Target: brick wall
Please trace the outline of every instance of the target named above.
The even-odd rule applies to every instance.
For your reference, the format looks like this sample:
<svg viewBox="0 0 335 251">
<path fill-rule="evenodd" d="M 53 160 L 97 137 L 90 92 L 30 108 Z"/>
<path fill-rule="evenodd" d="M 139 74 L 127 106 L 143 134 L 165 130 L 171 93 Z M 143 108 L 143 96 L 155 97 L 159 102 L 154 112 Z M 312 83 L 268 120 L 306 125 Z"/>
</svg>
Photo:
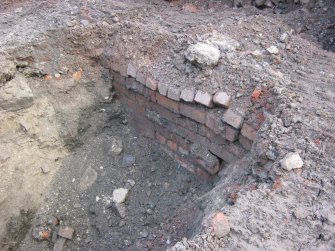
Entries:
<svg viewBox="0 0 335 251">
<path fill-rule="evenodd" d="M 225 92 L 218 92 L 213 95 L 205 92 L 188 89 L 169 88 L 153 78 L 137 72 L 134 66 L 128 65 L 127 70 L 120 71 L 120 67 L 112 68 L 111 73 L 113 77 L 113 87 L 117 95 L 126 106 L 129 111 L 129 121 L 141 134 L 154 140 L 161 146 L 163 150 L 176 160 L 185 168 L 205 180 L 209 180 L 226 165 L 235 161 L 243 156 L 251 148 L 252 142 L 256 136 L 256 130 L 243 121 L 243 117 L 234 111 L 231 106 L 231 99 Z"/>
</svg>

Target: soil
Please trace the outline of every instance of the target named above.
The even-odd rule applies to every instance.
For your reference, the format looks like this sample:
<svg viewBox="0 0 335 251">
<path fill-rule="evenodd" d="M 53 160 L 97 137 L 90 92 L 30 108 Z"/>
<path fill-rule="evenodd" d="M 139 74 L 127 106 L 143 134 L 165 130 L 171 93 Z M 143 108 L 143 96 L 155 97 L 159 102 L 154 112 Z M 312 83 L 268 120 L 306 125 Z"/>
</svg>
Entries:
<svg viewBox="0 0 335 251">
<path fill-rule="evenodd" d="M 0 4 L 0 74 L 0 91 L 13 79 L 23 76 L 32 92 L 34 101 L 31 106 L 17 111 L 0 110 L 1 123 L 0 128 L 0 228 L 1 250 L 50 250 L 54 246 L 55 237 L 43 242 L 32 239 L 31 230 L 45 218 L 53 216 L 60 220 L 60 226 L 72 226 L 75 231 L 74 239 L 66 241 L 65 249 L 71 250 L 216 250 L 222 248 L 232 250 L 331 250 L 335 248 L 334 167 L 334 125 L 335 10 L 331 0 L 313 1 L 303 6 L 285 0 L 275 7 L 258 9 L 249 4 L 233 9 L 234 1 L 107 1 L 32 1 L 5 1 Z M 252 119 L 262 111 L 262 124 L 250 153 L 241 160 L 226 167 L 213 185 L 201 182 L 181 168 L 151 141 L 138 135 L 127 123 L 127 108 L 121 105 L 112 89 L 109 72 L 100 65 L 111 56 L 118 63 L 133 62 L 140 71 L 149 72 L 162 82 L 171 86 L 190 87 L 211 92 L 223 90 L 232 96 L 234 108 L 242 113 L 246 120 Z M 185 53 L 189 45 L 204 41 L 218 34 L 234 39 L 241 44 L 241 49 L 222 54 L 217 67 L 200 67 L 185 60 Z M 127 187 L 130 191 L 126 202 L 127 216 L 122 220 L 110 204 L 113 189 Z M 223 212 L 229 219 L 230 233 L 222 238 L 215 237 L 211 223 L 213 212 Z M 298 152 L 304 163 L 302 168 L 289 171 L 283 169 L 279 162 L 290 152 Z M 270 92 L 271 109 L 264 109 L 263 104 L 249 100 L 256 87 Z M 88 167 L 98 176 L 84 190 L 80 190 L 80 182 Z M 123 151 L 118 157 L 110 154 L 111 141 L 116 137 L 123 139 Z M 122 158 L 133 156 L 136 164 L 122 168 Z M 271 46 L 277 47 L 279 54 L 272 54 L 265 50 Z M 283 33 L 287 33 L 290 39 L 285 42 L 278 41 Z M 128 180 L 136 181 L 130 188 Z M 58 225 L 52 227 L 55 233 Z"/>
</svg>

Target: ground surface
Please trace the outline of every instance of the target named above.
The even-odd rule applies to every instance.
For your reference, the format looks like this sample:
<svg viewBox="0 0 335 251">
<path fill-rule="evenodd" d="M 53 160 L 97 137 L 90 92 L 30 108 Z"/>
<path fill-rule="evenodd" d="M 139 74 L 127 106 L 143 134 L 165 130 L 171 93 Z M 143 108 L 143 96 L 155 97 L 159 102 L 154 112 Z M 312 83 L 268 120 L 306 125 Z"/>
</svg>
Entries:
<svg viewBox="0 0 335 251">
<path fill-rule="evenodd" d="M 334 145 L 334 80 L 335 76 L 334 35 L 335 11 L 331 0 L 319 1 L 310 8 L 285 3 L 276 8 L 260 10 L 248 5 L 241 8 L 232 8 L 232 1 L 139 1 L 5 1 L 0 4 L 1 73 L 8 72 L 6 81 L 1 82 L 0 88 L 4 88 L 10 79 L 23 77 L 33 94 L 33 104 L 17 111 L 0 110 L 0 141 L 0 221 L 1 227 L 0 236 L 4 236 L 1 248 L 17 247 L 26 234 L 22 249 L 36 250 L 52 248 L 52 241 L 37 242 L 31 239 L 30 229 L 37 215 L 56 215 L 64 224 L 74 226 L 76 233 L 74 239 L 66 242 L 66 248 L 84 250 L 105 248 L 161 250 L 166 247 L 185 236 L 189 238 L 177 244 L 178 250 L 218 250 L 222 248 L 233 250 L 278 249 L 301 250 L 334 249 L 335 200 Z M 234 106 L 249 120 L 261 111 L 263 123 L 251 153 L 239 162 L 226 168 L 213 190 L 194 202 L 192 201 L 206 192 L 208 188 L 177 168 L 175 163 L 157 150 L 145 139 L 138 137 L 124 122 L 120 107 L 111 92 L 108 75 L 99 65 L 102 59 L 111 56 L 121 62 L 130 60 L 145 72 L 149 72 L 169 85 L 194 87 L 211 92 L 222 89 L 232 96 Z M 222 54 L 217 66 L 200 68 L 189 63 L 184 56 L 189 45 L 205 41 L 220 34 L 240 42 L 240 49 Z M 136 181 L 127 201 L 128 214 L 125 226 L 118 227 L 120 219 L 105 205 L 114 188 L 126 186 L 128 178 Z M 124 140 L 124 154 L 135 156 L 136 166 L 124 168 L 120 167 L 120 157 L 113 158 L 107 153 L 110 140 L 117 135 Z M 211 234 L 212 229 L 208 219 L 214 211 L 222 211 L 229 218 L 231 231 L 225 238 L 218 239 Z M 289 152 L 298 152 L 304 161 L 303 168 L 288 172 L 281 168 L 280 161 Z M 272 93 L 271 109 L 263 109 L 262 104 L 250 102 L 250 95 L 257 86 Z M 97 172 L 97 179 L 91 187 L 81 193 L 77 191 L 78 181 L 89 166 Z M 202 225 L 199 218 L 194 227 L 182 209 L 187 209 L 202 204 L 196 218 L 204 216 Z M 272 54 L 265 50 L 271 46 L 277 47 L 279 54 Z M 278 41 L 283 33 L 290 35 L 287 42 Z M 181 223 L 178 231 L 170 230 L 173 223 Z M 193 6 L 185 7 L 185 2 L 193 2 Z M 152 207 L 153 214 L 147 214 L 148 207 Z"/>
</svg>

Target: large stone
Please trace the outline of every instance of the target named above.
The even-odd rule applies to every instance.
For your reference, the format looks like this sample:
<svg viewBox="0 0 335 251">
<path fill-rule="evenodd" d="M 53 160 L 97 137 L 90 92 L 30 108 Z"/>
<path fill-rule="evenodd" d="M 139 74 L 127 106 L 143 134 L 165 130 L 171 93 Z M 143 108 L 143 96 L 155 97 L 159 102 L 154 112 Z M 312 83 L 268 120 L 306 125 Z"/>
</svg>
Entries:
<svg viewBox="0 0 335 251">
<path fill-rule="evenodd" d="M 15 111 L 23 109 L 28 108 L 33 104 L 33 94 L 26 80 L 23 76 L 19 75 L 18 74 L 15 78 L 5 84 L 0 90 L 0 107 L 5 110 L 10 111 Z"/>
<path fill-rule="evenodd" d="M 199 43 L 189 46 L 189 47 L 186 52 L 185 57 L 191 62 L 196 63 L 201 66 L 214 66 L 218 64 L 220 57 L 220 50 L 215 46 L 211 44 L 208 44 L 199 42 Z"/>
<path fill-rule="evenodd" d="M 119 204 L 125 202 L 126 199 L 128 195 L 129 190 L 125 188 L 118 188 L 113 191 L 113 200 L 114 202 Z"/>
<path fill-rule="evenodd" d="M 298 153 L 295 153 L 291 152 L 286 155 L 284 159 L 282 159 L 280 163 L 281 163 L 282 168 L 289 171 L 293 169 L 302 168 L 303 164 L 303 161 Z"/>
</svg>

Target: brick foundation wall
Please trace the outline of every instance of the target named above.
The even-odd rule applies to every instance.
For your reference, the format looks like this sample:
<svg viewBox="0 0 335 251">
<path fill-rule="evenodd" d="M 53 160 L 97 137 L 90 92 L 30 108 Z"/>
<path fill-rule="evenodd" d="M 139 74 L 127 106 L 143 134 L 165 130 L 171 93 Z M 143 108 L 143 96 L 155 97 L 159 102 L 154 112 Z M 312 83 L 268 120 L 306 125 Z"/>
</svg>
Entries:
<svg viewBox="0 0 335 251">
<path fill-rule="evenodd" d="M 181 90 L 162 85 L 156 80 L 151 77 L 146 77 L 142 74 L 137 74 L 133 67 L 128 67 L 128 73 L 111 70 L 114 90 L 121 101 L 127 107 L 130 124 L 137 129 L 139 133 L 156 141 L 163 149 L 167 153 L 185 168 L 205 180 L 211 180 L 224 166 L 241 158 L 249 150 L 256 135 L 256 130 L 251 126 L 243 122 L 243 117 L 232 110 L 230 98 L 227 94 L 222 92 L 211 95 L 207 93 L 187 89 Z"/>
</svg>

